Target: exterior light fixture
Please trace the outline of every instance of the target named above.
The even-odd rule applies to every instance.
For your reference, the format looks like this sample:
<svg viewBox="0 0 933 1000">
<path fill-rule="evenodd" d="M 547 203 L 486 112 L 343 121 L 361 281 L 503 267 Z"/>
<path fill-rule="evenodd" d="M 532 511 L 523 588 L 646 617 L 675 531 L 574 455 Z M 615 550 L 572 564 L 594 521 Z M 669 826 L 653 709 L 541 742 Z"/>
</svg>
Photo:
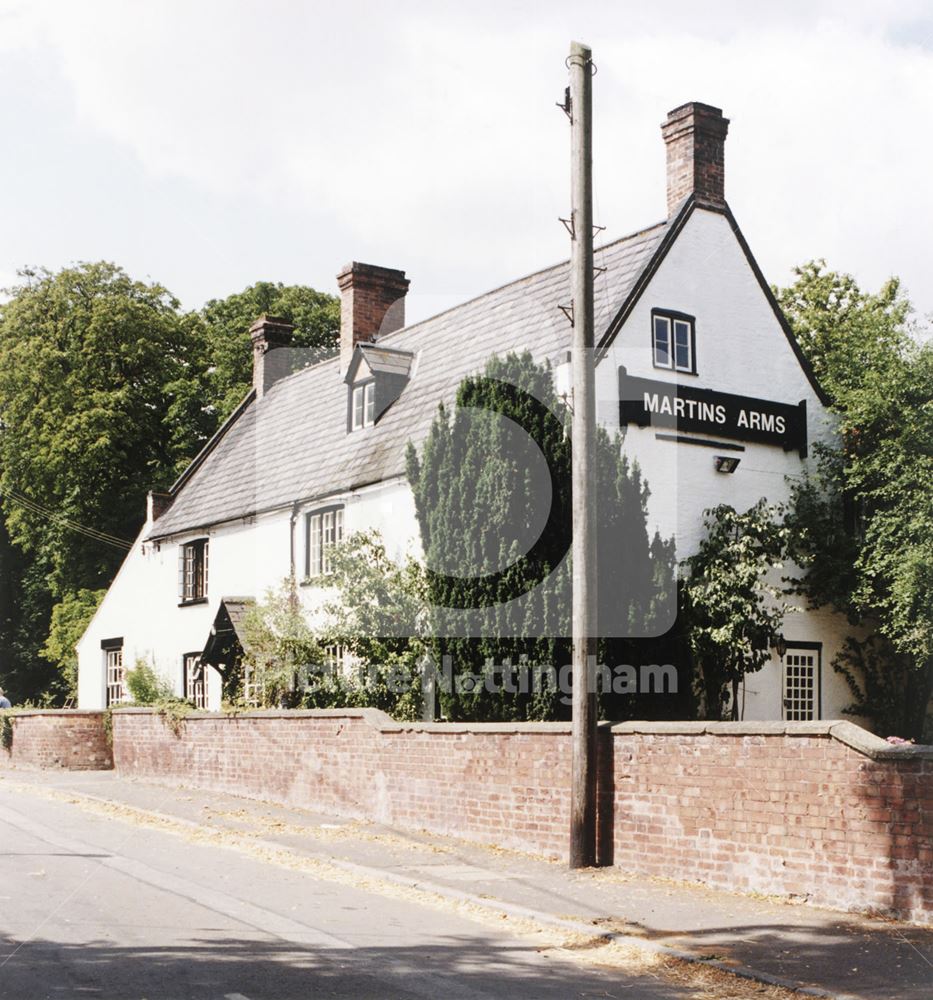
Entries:
<svg viewBox="0 0 933 1000">
<path fill-rule="evenodd" d="M 716 471 L 722 473 L 730 474 L 735 472 L 740 462 L 740 459 L 732 456 L 721 456 L 717 455 L 714 459 L 714 463 Z"/>
<path fill-rule="evenodd" d="M 785 656 L 787 649 L 786 639 L 782 633 L 777 633 L 773 638 L 771 645 L 776 652 L 779 658 L 781 659 Z"/>
</svg>

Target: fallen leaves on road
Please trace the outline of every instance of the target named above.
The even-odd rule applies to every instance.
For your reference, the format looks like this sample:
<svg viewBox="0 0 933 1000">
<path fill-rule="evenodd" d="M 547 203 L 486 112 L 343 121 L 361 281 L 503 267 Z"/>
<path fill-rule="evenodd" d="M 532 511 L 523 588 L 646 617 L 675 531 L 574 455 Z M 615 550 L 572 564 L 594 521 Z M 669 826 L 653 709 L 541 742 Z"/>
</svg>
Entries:
<svg viewBox="0 0 933 1000">
<path fill-rule="evenodd" d="M 496 927 L 525 938 L 545 957 L 650 976 L 694 991 L 693 1000 L 799 1000 L 797 992 L 744 979 L 714 967 L 681 960 L 643 948 L 633 941 L 625 942 L 605 937 L 607 933 L 630 933 L 630 928 L 607 927 L 604 921 L 594 926 L 594 934 L 578 934 L 522 916 L 515 916 L 491 905 L 385 879 L 355 866 L 308 856 L 257 838 L 256 826 L 269 832 L 308 834 L 310 829 L 267 817 L 256 817 L 244 810 L 216 814 L 253 826 L 253 830 L 216 827 L 94 797 L 63 792 L 53 788 L 10 782 L 24 792 L 77 806 L 86 812 L 174 835 L 192 842 L 238 851 L 259 861 L 306 874 L 319 879 L 445 911 L 453 911 L 483 925 Z M 384 834 L 372 834 L 373 839 L 382 839 Z"/>
</svg>

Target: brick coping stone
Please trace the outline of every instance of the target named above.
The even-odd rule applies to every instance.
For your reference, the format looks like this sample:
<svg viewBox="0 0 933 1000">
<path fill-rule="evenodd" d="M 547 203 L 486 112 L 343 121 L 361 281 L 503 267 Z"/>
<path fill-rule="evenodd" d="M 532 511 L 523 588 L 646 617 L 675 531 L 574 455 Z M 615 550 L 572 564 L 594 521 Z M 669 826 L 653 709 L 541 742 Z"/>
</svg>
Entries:
<svg viewBox="0 0 933 1000">
<path fill-rule="evenodd" d="M 933 760 L 933 746 L 910 744 L 893 744 L 846 720 L 820 720 L 805 722 L 764 721 L 720 722 L 698 721 L 633 721 L 618 723 L 600 722 L 600 729 L 619 735 L 750 736 L 829 737 L 874 760 Z M 398 722 L 379 709 L 358 709 L 322 709 L 252 710 L 237 712 L 215 712 L 193 711 L 184 718 L 192 722 L 203 720 L 269 719 L 298 720 L 309 718 L 337 718 L 360 719 L 379 732 L 412 732 L 496 734 L 518 734 L 525 733 L 569 735 L 573 729 L 569 723 L 554 722 L 494 723 Z M 115 714 L 158 714 L 158 709 L 143 707 L 126 707 L 113 710 Z M 94 710 L 39 710 L 21 714 L 103 714 Z"/>
</svg>

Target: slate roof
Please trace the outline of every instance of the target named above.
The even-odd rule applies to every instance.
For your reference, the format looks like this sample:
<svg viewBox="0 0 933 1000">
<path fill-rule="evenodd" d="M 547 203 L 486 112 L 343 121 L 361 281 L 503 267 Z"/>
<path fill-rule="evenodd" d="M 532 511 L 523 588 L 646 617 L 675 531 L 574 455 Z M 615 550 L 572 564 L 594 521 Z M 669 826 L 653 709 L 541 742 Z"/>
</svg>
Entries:
<svg viewBox="0 0 933 1000">
<path fill-rule="evenodd" d="M 261 399 L 250 398 L 173 488 L 174 502 L 154 524 L 150 539 L 202 529 L 212 525 L 330 495 L 404 474 L 407 442 L 419 444 L 426 436 L 441 400 L 450 404 L 463 377 L 481 371 L 490 356 L 529 350 L 536 360 L 555 359 L 570 346 L 571 329 L 557 305 L 570 303 L 569 262 L 565 261 L 506 285 L 421 322 L 379 338 L 376 346 L 415 353 L 410 380 L 399 398 L 381 417 L 374 427 L 351 433 L 347 431 L 347 388 L 335 357 L 274 383 Z M 596 249 L 595 264 L 608 270 L 595 276 L 595 327 L 597 340 L 613 319 L 658 248 L 668 223 L 662 223 Z"/>
</svg>

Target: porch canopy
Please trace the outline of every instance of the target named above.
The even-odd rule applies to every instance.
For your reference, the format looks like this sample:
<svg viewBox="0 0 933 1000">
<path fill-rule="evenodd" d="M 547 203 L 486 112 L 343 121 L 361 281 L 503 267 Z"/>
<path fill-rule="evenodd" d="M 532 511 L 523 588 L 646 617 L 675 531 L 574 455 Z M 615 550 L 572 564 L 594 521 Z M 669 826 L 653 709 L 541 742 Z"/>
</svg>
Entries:
<svg viewBox="0 0 933 1000">
<path fill-rule="evenodd" d="M 224 675 L 228 669 L 238 667 L 246 645 L 243 638 L 243 622 L 247 614 L 255 605 L 254 597 L 228 596 L 221 599 L 210 633 L 200 659 L 201 665 L 211 665 Z"/>
</svg>

